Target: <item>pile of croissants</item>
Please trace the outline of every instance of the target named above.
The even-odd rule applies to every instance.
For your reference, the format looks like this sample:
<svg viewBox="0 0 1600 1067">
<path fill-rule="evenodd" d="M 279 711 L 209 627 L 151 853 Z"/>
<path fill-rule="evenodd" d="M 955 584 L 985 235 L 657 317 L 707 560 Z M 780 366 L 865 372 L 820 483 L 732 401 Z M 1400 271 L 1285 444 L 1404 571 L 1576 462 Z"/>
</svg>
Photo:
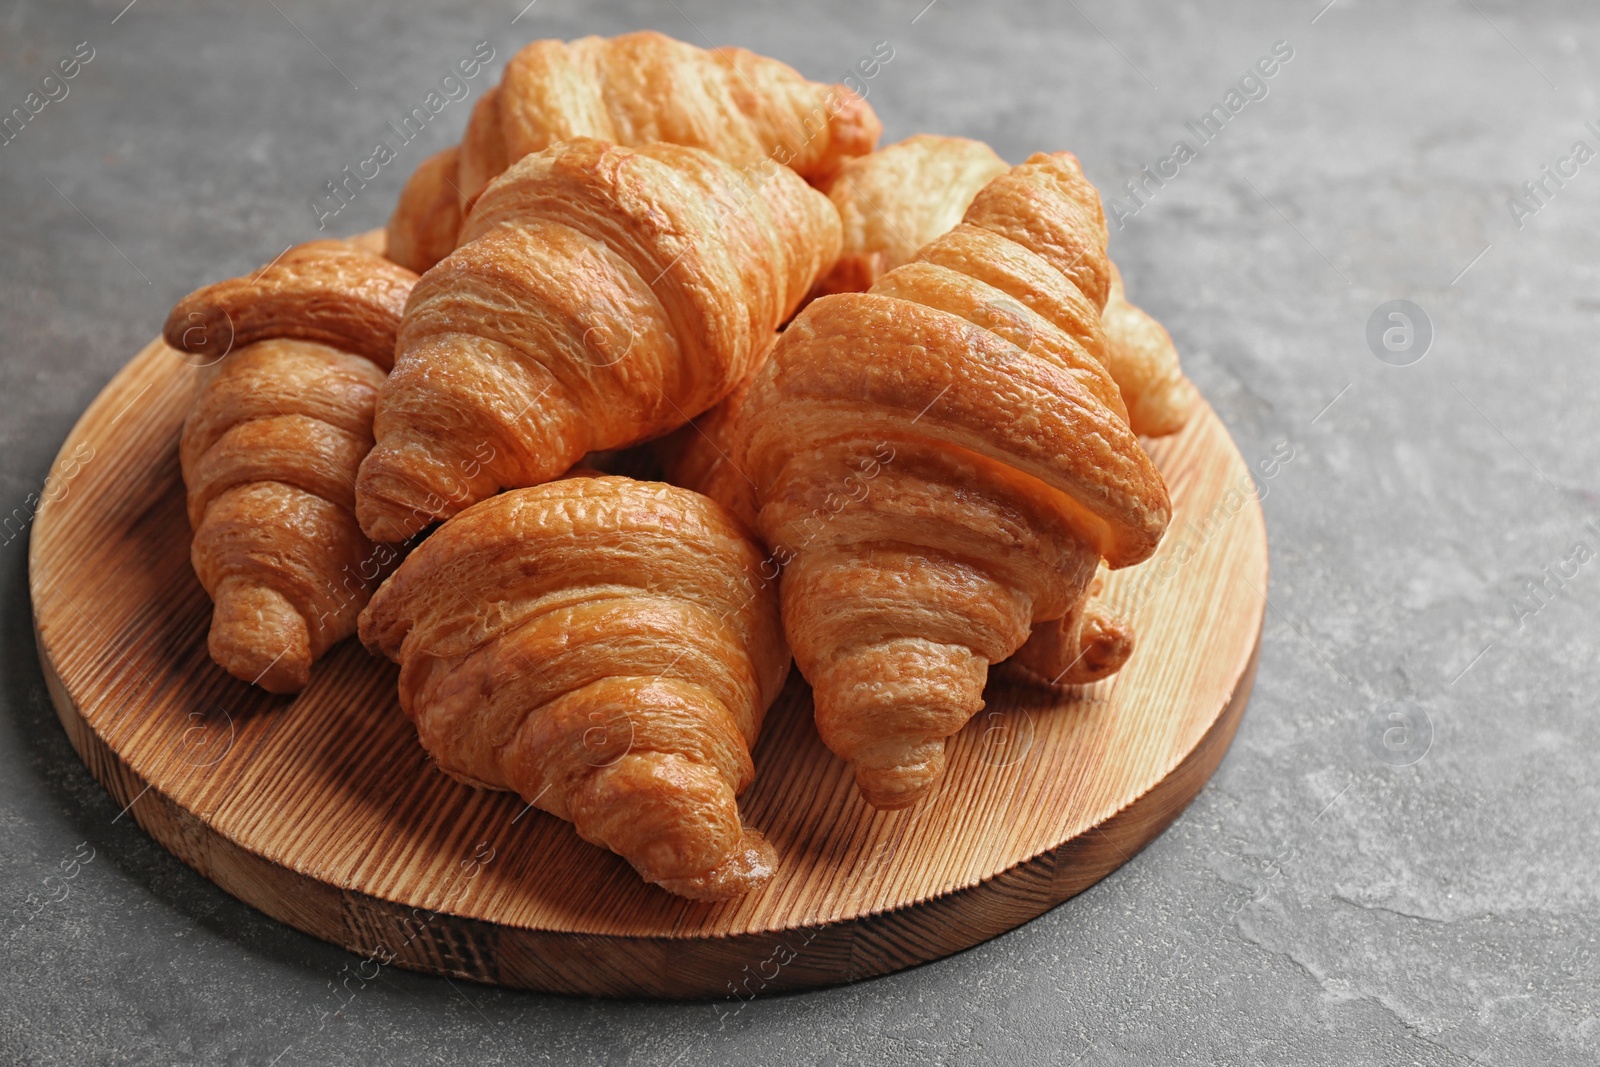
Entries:
<svg viewBox="0 0 1600 1067">
<path fill-rule="evenodd" d="M 776 851 L 738 812 L 764 713 L 786 681 L 791 655 L 813 692 L 817 730 L 876 808 L 913 805 L 944 773 L 946 742 L 980 709 L 989 666 L 1010 659 L 1043 684 L 1082 685 L 1118 671 L 1133 649 L 1128 626 L 1096 599 L 1100 571 L 1148 559 L 1171 518 L 1167 489 L 1138 438 L 1177 431 L 1196 400 L 1165 329 L 1124 298 L 1099 198 L 1070 153 L 1037 154 L 1013 167 L 976 140 L 923 135 L 874 151 L 881 125 L 865 99 L 744 49 L 703 50 L 655 33 L 530 43 L 475 106 L 462 142 L 419 165 L 383 236 L 300 244 L 254 274 L 200 288 L 172 310 L 167 344 L 207 359 L 180 441 L 195 571 L 214 603 L 208 651 L 227 672 L 276 693 L 300 692 L 321 655 L 350 634 L 399 664 L 399 701 L 440 770 L 474 786 L 511 791 L 627 860 L 647 880 L 684 897 L 714 901 L 744 894 L 773 876 Z M 609 475 L 603 468 L 632 446 L 647 446 L 664 482 Z"/>
</svg>

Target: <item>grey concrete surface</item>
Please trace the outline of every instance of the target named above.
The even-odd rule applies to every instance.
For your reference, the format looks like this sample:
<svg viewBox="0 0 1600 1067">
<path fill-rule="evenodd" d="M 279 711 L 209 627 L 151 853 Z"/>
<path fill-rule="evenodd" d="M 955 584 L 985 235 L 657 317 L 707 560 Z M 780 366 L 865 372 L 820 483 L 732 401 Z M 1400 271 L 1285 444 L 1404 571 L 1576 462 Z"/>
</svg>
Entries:
<svg viewBox="0 0 1600 1067">
<path fill-rule="evenodd" d="M 390 971 L 320 1026 L 349 955 L 276 923 L 227 896 L 164 852 L 118 811 L 77 760 L 51 712 L 31 642 L 23 536 L 0 546 L 0 842 L 0 1062 L 25 1064 L 883 1063 L 1512 1065 L 1597 1061 L 1597 989 L 1597 618 L 1600 536 L 1597 343 L 1600 160 L 1545 180 L 1580 140 L 1600 150 L 1600 12 L 1591 2 L 1238 0 L 984 4 L 969 0 L 779 3 L 362 0 L 348 3 L 22 0 L 0 12 L 0 113 L 8 112 L 82 41 L 94 58 L 0 153 L 0 511 L 24 514 L 77 413 L 192 286 L 247 269 L 317 231 L 309 201 L 480 40 L 497 51 L 474 96 L 527 39 L 653 27 L 698 43 L 739 43 L 783 58 L 815 78 L 838 78 L 882 40 L 895 52 L 869 88 L 891 140 L 922 130 L 983 136 L 1014 162 L 1039 149 L 1073 148 L 1108 198 L 1186 139 L 1197 153 L 1112 235 L 1133 295 L 1171 328 L 1190 370 L 1254 463 L 1287 441 L 1294 455 L 1264 482 L 1274 570 L 1259 683 L 1230 756 L 1190 810 L 1150 848 L 1091 891 L 1012 933 L 945 961 L 853 986 L 734 1005 L 601 1002 L 527 994 Z M 335 220 L 341 231 L 380 225 L 411 166 L 460 134 L 469 106 L 455 103 Z M 1369 317 L 1396 298 L 1415 302 L 1432 325 L 1429 351 L 1407 367 L 1379 360 L 1366 340 Z M 1294 54 L 1208 145 L 1186 129 L 1281 40 Z M 1546 191 L 1514 212 L 1510 199 L 1537 178 Z"/>
</svg>

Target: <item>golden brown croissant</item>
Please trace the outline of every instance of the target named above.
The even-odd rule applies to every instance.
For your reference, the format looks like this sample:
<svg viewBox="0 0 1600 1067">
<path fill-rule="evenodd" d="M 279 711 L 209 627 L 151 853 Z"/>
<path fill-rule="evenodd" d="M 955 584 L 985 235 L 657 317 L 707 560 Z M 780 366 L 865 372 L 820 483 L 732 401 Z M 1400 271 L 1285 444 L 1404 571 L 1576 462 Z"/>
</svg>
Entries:
<svg viewBox="0 0 1600 1067">
<path fill-rule="evenodd" d="M 827 189 L 842 219 L 843 244 L 839 260 L 817 288 L 817 294 L 866 291 L 886 271 L 912 261 L 923 245 L 953 228 L 982 187 L 1009 169 L 1009 165 L 985 143 L 967 138 L 919 134 L 868 155 L 845 161 Z"/>
<path fill-rule="evenodd" d="M 1161 436 L 1177 432 L 1185 425 L 1199 394 L 1181 370 L 1177 350 L 1165 328 L 1147 312 L 1127 301 L 1120 271 L 1111 263 L 1111 286 L 1103 317 L 1111 369 L 1127 404 L 1131 425 L 1137 433 L 1148 436 Z"/>
<path fill-rule="evenodd" d="M 714 443 L 676 466 L 752 517 L 782 565 L 783 623 L 797 662 L 814 689 L 818 731 L 831 749 L 854 765 L 858 785 L 870 803 L 891 809 L 915 802 L 942 774 L 946 741 L 980 708 L 987 668 L 1022 647 L 1033 623 L 1080 616 L 1062 629 L 1086 660 L 1120 656 L 1080 615 L 1100 560 L 1121 568 L 1152 554 L 1171 515 L 1165 485 L 1128 425 L 1118 389 L 1105 368 L 1100 311 L 1111 285 L 1100 199 L 1069 154 L 1035 156 L 985 185 L 957 227 L 923 247 L 915 261 L 884 274 L 867 293 L 823 296 L 794 319 L 752 381 L 704 428 Z M 727 460 L 704 462 L 720 449 Z"/>
<path fill-rule="evenodd" d="M 1097 574 L 1083 598 L 1061 619 L 1037 623 L 1025 643 L 1015 652 L 1010 661 L 1038 680 L 1051 685 L 1084 685 L 1106 678 L 1120 670 L 1133 652 L 1134 639 L 1130 625 L 1099 597 L 1103 589 L 1102 577 Z"/>
<path fill-rule="evenodd" d="M 357 615 L 396 551 L 362 536 L 354 515 L 355 472 L 372 443 L 371 426 L 376 397 L 390 363 L 404 302 L 416 277 L 411 271 L 340 241 L 315 241 L 289 250 L 259 273 L 201 288 L 175 305 L 164 328 L 168 344 L 207 360 L 211 367 L 184 424 L 179 453 L 194 535 L 191 558 L 200 581 L 215 602 L 208 643 L 212 658 L 235 676 L 277 693 L 295 692 L 306 686 L 312 662 L 332 645 L 355 631 Z"/>
<path fill-rule="evenodd" d="M 580 138 L 523 158 L 483 193 L 457 250 L 420 279 L 407 307 L 393 372 L 382 389 L 375 420 L 376 445 L 361 466 L 357 504 L 362 528 L 376 540 L 392 539 L 424 519 L 443 519 L 503 488 L 531 486 L 554 478 L 591 451 L 624 447 L 671 431 L 723 398 L 762 358 L 776 329 L 838 252 L 838 218 L 827 199 L 783 166 L 739 169 L 701 150 L 660 143 L 632 149 Z"/>
<path fill-rule="evenodd" d="M 844 242 L 839 262 L 817 288 L 817 294 L 864 291 L 884 272 L 911 261 L 922 246 L 954 227 L 982 186 L 1009 168 L 985 143 L 965 138 L 918 135 L 866 156 L 845 161 L 828 190 L 842 217 Z M 1120 274 L 1111 263 L 1111 290 L 1103 314 L 1108 367 L 1123 396 L 1135 433 L 1153 436 L 1176 432 L 1185 422 L 1196 397 L 1192 384 L 1183 376 L 1175 346 L 1158 322 L 1126 300 Z"/>
<path fill-rule="evenodd" d="M 451 251 L 442 235 L 455 232 L 481 191 L 514 161 L 564 140 L 587 137 L 632 147 L 658 141 L 705 149 L 739 167 L 772 160 L 819 184 L 827 180 L 845 159 L 872 151 L 882 127 L 866 100 L 842 86 L 810 82 L 779 61 L 737 48 L 704 49 L 646 30 L 612 38 L 588 37 L 568 43 L 547 39 L 528 44 L 509 61 L 501 82 L 476 103 L 458 154 L 443 153 L 425 162 L 411 179 L 389 224 L 390 255 L 421 272 Z"/>
<path fill-rule="evenodd" d="M 485 500 L 445 523 L 391 575 L 361 616 L 362 640 L 401 664 L 400 698 L 425 747 L 444 771 L 471 784 L 516 792 L 529 803 L 571 822 L 582 837 L 622 855 L 648 880 L 685 897 L 711 900 L 740 895 L 771 877 L 776 855 L 759 832 L 742 826 L 735 798 L 754 777 L 751 755 L 765 711 L 781 688 L 788 668 L 774 586 L 762 579 L 763 556 L 742 525 L 718 503 L 681 488 L 610 476 L 569 478 Z"/>
<path fill-rule="evenodd" d="M 425 159 L 403 187 L 399 201 L 386 229 L 386 255 L 393 261 L 419 273 L 426 271 L 454 249 L 460 225 L 459 192 L 457 183 L 459 147 L 453 146 Z"/>
</svg>

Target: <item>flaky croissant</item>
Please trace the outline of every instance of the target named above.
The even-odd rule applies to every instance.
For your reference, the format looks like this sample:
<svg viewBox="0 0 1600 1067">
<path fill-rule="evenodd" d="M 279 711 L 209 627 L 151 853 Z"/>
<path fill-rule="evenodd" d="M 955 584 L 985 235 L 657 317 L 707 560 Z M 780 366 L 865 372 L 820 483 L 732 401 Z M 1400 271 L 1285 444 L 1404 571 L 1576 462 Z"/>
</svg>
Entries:
<svg viewBox="0 0 1600 1067">
<path fill-rule="evenodd" d="M 838 252 L 838 218 L 827 198 L 782 166 L 739 169 L 702 150 L 658 143 L 631 150 L 581 138 L 523 158 L 483 193 L 457 250 L 420 279 L 406 308 L 393 372 L 382 389 L 375 418 L 376 445 L 361 466 L 356 504 L 362 528 L 376 540 L 392 539 L 421 521 L 443 519 L 504 488 L 531 486 L 554 478 L 591 451 L 623 447 L 669 432 L 716 403 L 755 367 L 782 322 Z"/>
<path fill-rule="evenodd" d="M 1148 436 L 1163 436 L 1183 429 L 1199 395 L 1181 368 L 1177 351 L 1167 330 L 1152 316 L 1127 300 L 1120 270 L 1111 262 L 1111 285 L 1103 317 L 1111 371 L 1117 380 L 1129 412 L 1129 420 L 1136 433 Z"/>
<path fill-rule="evenodd" d="M 393 261 L 419 273 L 424 272 L 450 253 L 455 247 L 461 221 L 458 180 L 459 146 L 452 146 L 425 159 L 408 179 L 386 228 L 385 254 Z"/>
<path fill-rule="evenodd" d="M 943 771 L 946 741 L 980 708 L 988 667 L 1022 647 L 1032 624 L 1068 618 L 1054 649 L 1042 649 L 1034 670 L 1057 661 L 1066 637 L 1079 642 L 1072 654 L 1104 672 L 1126 656 L 1084 621 L 1083 604 L 1102 558 L 1113 568 L 1140 562 L 1154 551 L 1170 518 L 1165 484 L 1128 425 L 1119 391 L 1105 368 L 1100 312 L 1111 284 L 1101 203 L 1072 156 L 1039 154 L 984 186 L 956 228 L 923 247 L 915 261 L 882 275 L 868 293 L 823 296 L 791 323 L 751 382 L 702 429 L 713 443 L 676 468 L 752 518 L 781 564 L 784 627 L 799 667 L 813 687 L 819 733 L 832 750 L 854 765 L 857 783 L 868 802 L 885 809 L 909 805 L 929 789 Z"/>
<path fill-rule="evenodd" d="M 388 227 L 391 257 L 420 272 L 429 268 L 454 247 L 452 240 L 472 204 L 490 182 L 520 158 L 561 141 L 585 136 L 632 147 L 658 141 L 701 148 L 741 167 L 772 160 L 816 183 L 827 181 L 845 159 L 871 151 L 882 127 L 866 100 L 842 86 L 810 82 L 782 62 L 739 48 L 701 49 L 650 30 L 610 38 L 588 37 L 568 43 L 555 40 L 533 41 L 510 59 L 501 82 L 475 104 L 462 145 L 428 159 L 411 178 Z"/>
<path fill-rule="evenodd" d="M 763 556 L 742 525 L 717 503 L 683 488 L 616 477 L 574 477 L 482 501 L 444 524 L 388 578 L 360 618 L 363 642 L 401 664 L 400 701 L 442 770 L 474 785 L 517 792 L 527 802 L 573 823 L 579 835 L 624 857 L 646 879 L 682 896 L 710 900 L 740 895 L 771 877 L 776 855 L 760 833 L 742 825 L 735 798 L 753 779 L 750 749 L 789 669 L 773 585 L 762 577 Z"/>
<path fill-rule="evenodd" d="M 404 302 L 417 276 L 392 262 L 339 241 L 315 241 L 291 249 L 256 274 L 199 289 L 175 305 L 165 325 L 166 342 L 207 362 L 206 377 L 183 426 L 180 457 L 194 537 L 190 554 L 196 573 L 215 604 L 208 642 L 211 657 L 231 674 L 277 693 L 297 692 L 307 684 L 313 660 L 355 630 L 357 616 L 396 551 L 370 542 L 360 531 L 354 515 L 356 469 L 371 445 L 374 404 L 392 357 Z"/>
<path fill-rule="evenodd" d="M 1009 167 L 990 147 L 974 139 L 925 135 L 915 136 L 871 154 L 845 161 L 828 189 L 843 222 L 843 248 L 838 262 L 817 288 L 817 294 L 864 291 L 882 274 L 912 260 L 923 245 L 953 228 L 982 187 Z M 1103 313 L 1107 365 L 1121 392 L 1135 433 L 1157 436 L 1175 432 L 1183 427 L 1198 395 L 1180 368 L 1178 353 L 1164 327 L 1126 299 L 1121 277 L 1114 263 L 1110 264 L 1111 288 Z"/>
<path fill-rule="evenodd" d="M 969 138 L 918 134 L 873 153 L 846 161 L 826 189 L 840 214 L 843 237 L 841 255 L 828 275 L 817 286 L 817 294 L 866 291 L 885 272 L 913 260 L 922 246 L 956 226 L 980 189 L 1010 168 L 987 144 Z"/>
</svg>

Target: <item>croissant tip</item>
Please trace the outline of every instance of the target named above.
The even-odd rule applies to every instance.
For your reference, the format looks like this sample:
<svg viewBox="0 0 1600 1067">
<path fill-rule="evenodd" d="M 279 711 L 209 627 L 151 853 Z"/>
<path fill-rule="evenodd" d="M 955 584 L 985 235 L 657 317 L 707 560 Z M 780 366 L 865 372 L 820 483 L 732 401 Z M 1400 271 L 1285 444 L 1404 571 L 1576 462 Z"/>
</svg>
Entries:
<svg viewBox="0 0 1600 1067">
<path fill-rule="evenodd" d="M 403 543 L 444 517 L 437 506 L 441 498 L 424 490 L 418 490 L 406 477 L 392 473 L 381 444 L 363 460 L 357 479 L 356 519 L 364 535 L 376 543 Z"/>
<path fill-rule="evenodd" d="M 361 508 L 358 512 L 358 523 L 363 533 L 369 540 L 379 543 L 403 543 L 420 530 L 409 528 L 404 522 L 397 520 L 391 515 L 379 513 L 371 509 Z"/>
<path fill-rule="evenodd" d="M 1127 622 L 1101 605 L 1092 605 L 1075 632 L 1062 631 L 1060 621 L 1037 631 L 1028 643 L 1009 661 L 1031 681 L 1044 686 L 1078 686 L 1092 684 L 1118 673 L 1130 659 L 1136 643 L 1132 629 Z"/>
<path fill-rule="evenodd" d="M 941 745 L 939 759 L 916 765 L 885 768 L 857 767 L 855 771 L 856 784 L 864 800 L 875 809 L 883 811 L 897 811 L 913 806 L 932 792 L 944 770 L 943 749 Z"/>
<path fill-rule="evenodd" d="M 759 831 L 745 827 L 740 841 L 733 854 L 713 870 L 688 878 L 662 879 L 655 882 L 662 888 L 678 896 L 705 902 L 713 902 L 733 899 L 744 895 L 766 884 L 774 876 L 777 866 L 777 851 Z"/>
<path fill-rule="evenodd" d="M 1096 633 L 1085 645 L 1082 658 L 1082 666 L 1086 681 L 1097 681 L 1113 675 L 1122 669 L 1131 657 L 1135 644 L 1134 636 L 1121 619 L 1110 616 L 1097 621 Z"/>
<path fill-rule="evenodd" d="M 1129 410 L 1131 428 L 1140 436 L 1149 437 L 1167 436 L 1181 431 L 1187 424 L 1197 404 L 1198 393 L 1187 378 L 1180 376 L 1165 389 L 1154 390 L 1134 403 Z"/>
<path fill-rule="evenodd" d="M 302 691 L 310 682 L 310 659 L 291 662 L 281 662 L 277 665 L 271 665 L 252 676 L 253 663 L 244 670 L 230 668 L 230 673 L 241 680 L 249 681 L 260 688 L 277 695 L 294 695 Z"/>
<path fill-rule="evenodd" d="M 299 693 L 309 682 L 313 658 L 307 621 L 289 602 L 274 590 L 258 586 L 233 585 L 219 589 L 207 645 L 212 659 L 236 678 L 277 694 Z"/>
</svg>

